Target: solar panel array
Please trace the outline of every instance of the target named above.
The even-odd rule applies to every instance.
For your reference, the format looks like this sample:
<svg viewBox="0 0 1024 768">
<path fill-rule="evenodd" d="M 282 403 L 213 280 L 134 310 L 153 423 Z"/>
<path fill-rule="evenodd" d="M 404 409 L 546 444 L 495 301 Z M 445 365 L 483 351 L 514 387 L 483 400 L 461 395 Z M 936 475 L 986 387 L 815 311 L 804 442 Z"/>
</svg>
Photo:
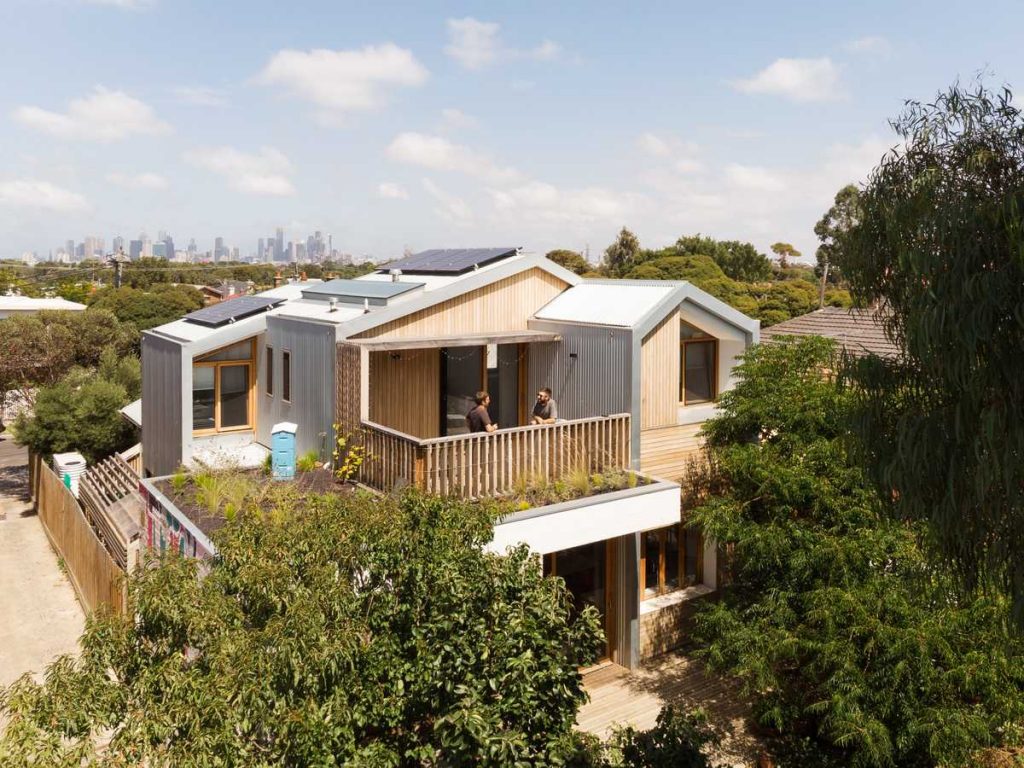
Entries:
<svg viewBox="0 0 1024 768">
<path fill-rule="evenodd" d="M 382 270 L 398 269 L 405 273 L 461 274 L 473 269 L 516 254 L 518 248 L 507 248 L 434 249 L 420 252 L 388 264 Z"/>
<path fill-rule="evenodd" d="M 425 285 L 417 282 L 401 282 L 377 280 L 334 279 L 323 283 L 314 285 L 301 291 L 304 298 L 323 300 L 333 298 L 349 303 L 361 303 L 366 299 L 372 304 L 385 304 L 389 299 Z"/>
<path fill-rule="evenodd" d="M 194 323 L 211 327 L 217 327 L 264 311 L 283 302 L 283 299 L 257 296 L 243 296 L 238 298 L 227 300 L 185 315 L 184 319 Z"/>
</svg>

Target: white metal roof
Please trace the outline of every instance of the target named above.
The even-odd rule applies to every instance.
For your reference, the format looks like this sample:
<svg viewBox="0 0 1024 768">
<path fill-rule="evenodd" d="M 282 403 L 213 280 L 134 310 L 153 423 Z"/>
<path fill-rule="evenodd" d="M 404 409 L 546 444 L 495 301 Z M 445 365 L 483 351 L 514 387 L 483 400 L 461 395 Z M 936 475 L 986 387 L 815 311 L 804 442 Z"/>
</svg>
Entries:
<svg viewBox="0 0 1024 768">
<path fill-rule="evenodd" d="M 10 296 L 0 295 L 0 312 L 28 312 L 44 310 L 60 310 L 79 311 L 87 309 L 85 304 L 69 301 L 59 297 L 49 298 L 36 298 L 21 296 Z"/>
<path fill-rule="evenodd" d="M 536 319 L 627 327 L 633 327 L 676 289 L 674 284 L 659 286 L 584 282 L 568 289 L 555 298 L 535 314 Z"/>
<path fill-rule="evenodd" d="M 132 402 L 120 409 L 120 413 L 128 420 L 134 424 L 140 427 L 142 426 L 142 401 L 141 398 Z"/>
</svg>

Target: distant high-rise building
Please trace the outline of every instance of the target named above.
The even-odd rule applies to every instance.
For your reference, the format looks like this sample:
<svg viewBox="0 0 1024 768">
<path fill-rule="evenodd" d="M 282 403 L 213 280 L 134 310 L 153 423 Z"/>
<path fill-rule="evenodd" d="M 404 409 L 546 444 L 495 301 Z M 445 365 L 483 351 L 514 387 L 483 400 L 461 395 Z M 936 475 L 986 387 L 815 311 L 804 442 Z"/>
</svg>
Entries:
<svg viewBox="0 0 1024 768">
<path fill-rule="evenodd" d="M 125 242 L 123 236 L 115 236 L 112 241 L 112 253 L 116 254 L 124 249 Z"/>
<path fill-rule="evenodd" d="M 215 240 L 213 256 L 215 262 L 219 262 L 222 258 L 226 258 L 227 254 L 227 251 L 224 245 L 224 239 L 221 237 L 216 237 Z"/>
<path fill-rule="evenodd" d="M 157 241 L 152 244 L 153 252 L 153 256 L 157 258 L 168 258 L 168 253 L 166 243 L 165 241 Z"/>
<path fill-rule="evenodd" d="M 95 258 L 98 254 L 103 257 L 103 240 L 95 236 L 87 236 L 83 242 L 83 258 L 88 259 Z"/>
<path fill-rule="evenodd" d="M 147 237 L 149 236 L 144 236 L 142 242 L 142 254 L 141 254 L 143 258 L 153 258 L 153 242 Z"/>
<path fill-rule="evenodd" d="M 165 246 L 166 258 L 170 259 L 174 258 L 175 252 L 175 247 L 173 239 L 168 233 L 162 233 L 161 241 L 163 242 Z"/>
<path fill-rule="evenodd" d="M 263 238 L 259 238 L 257 245 L 256 257 L 256 261 L 263 261 L 265 258 L 264 250 L 265 242 Z"/>
<path fill-rule="evenodd" d="M 76 251 L 75 241 L 68 239 L 65 244 L 65 252 L 67 255 L 69 260 L 74 258 Z"/>
<path fill-rule="evenodd" d="M 283 228 L 276 228 L 275 239 L 275 249 L 274 256 L 275 260 L 281 260 L 284 255 L 284 233 Z"/>
<path fill-rule="evenodd" d="M 288 247 L 288 262 L 293 263 L 298 261 L 297 246 L 295 242 L 289 240 Z"/>
<path fill-rule="evenodd" d="M 136 261 L 142 256 L 143 242 L 141 239 L 129 241 L 129 249 L 128 253 L 129 257 L 132 261 Z"/>
</svg>

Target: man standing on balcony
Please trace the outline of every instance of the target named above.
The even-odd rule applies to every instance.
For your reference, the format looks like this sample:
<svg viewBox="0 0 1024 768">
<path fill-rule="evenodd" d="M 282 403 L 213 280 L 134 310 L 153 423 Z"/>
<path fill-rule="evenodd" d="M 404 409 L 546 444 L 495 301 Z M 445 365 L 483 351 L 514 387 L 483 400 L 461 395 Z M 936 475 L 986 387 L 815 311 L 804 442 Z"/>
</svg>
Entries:
<svg viewBox="0 0 1024 768">
<path fill-rule="evenodd" d="M 552 392 L 550 388 L 545 387 L 540 390 L 537 395 L 537 401 L 533 409 L 531 421 L 532 424 L 551 424 L 556 422 L 558 418 L 557 403 L 552 397 Z"/>
<path fill-rule="evenodd" d="M 476 404 L 474 408 L 470 410 L 466 417 L 468 428 L 471 433 L 482 432 L 495 432 L 498 428 L 497 423 L 492 423 L 487 408 L 490 402 L 489 394 L 485 391 L 480 391 L 473 397 Z"/>
</svg>

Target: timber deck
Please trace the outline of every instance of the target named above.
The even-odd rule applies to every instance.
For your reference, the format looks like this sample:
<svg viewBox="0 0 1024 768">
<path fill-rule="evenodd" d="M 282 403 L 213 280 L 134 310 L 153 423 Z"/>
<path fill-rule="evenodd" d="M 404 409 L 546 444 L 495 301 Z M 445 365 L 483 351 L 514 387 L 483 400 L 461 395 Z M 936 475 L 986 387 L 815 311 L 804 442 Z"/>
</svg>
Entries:
<svg viewBox="0 0 1024 768">
<path fill-rule="evenodd" d="M 662 706 L 672 704 L 689 712 L 701 706 L 707 714 L 710 723 L 723 738 L 722 744 L 712 753 L 717 763 L 732 766 L 747 766 L 755 764 L 763 745 L 751 732 L 748 725 L 751 705 L 740 694 L 735 684 L 706 672 L 699 662 L 679 654 L 668 654 L 643 665 L 633 672 L 614 664 L 606 665 L 584 674 L 584 685 L 591 700 L 580 709 L 577 719 L 578 727 L 603 739 L 608 737 L 616 726 L 630 725 L 640 729 L 648 729 L 654 726 Z"/>
</svg>

